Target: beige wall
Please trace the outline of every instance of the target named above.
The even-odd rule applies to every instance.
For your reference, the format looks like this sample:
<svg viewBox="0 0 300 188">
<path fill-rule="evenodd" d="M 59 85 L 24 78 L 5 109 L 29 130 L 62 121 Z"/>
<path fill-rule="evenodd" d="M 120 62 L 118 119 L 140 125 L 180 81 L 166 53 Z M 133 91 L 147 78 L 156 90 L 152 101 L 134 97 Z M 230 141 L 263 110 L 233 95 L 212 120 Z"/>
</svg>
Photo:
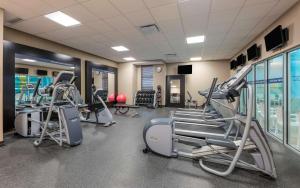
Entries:
<svg viewBox="0 0 300 188">
<path fill-rule="evenodd" d="M 180 65 L 188 65 L 192 64 L 193 68 L 193 73 L 189 75 L 186 75 L 185 80 L 185 85 L 186 93 L 188 90 L 191 94 L 193 98 L 193 100 L 197 100 L 199 105 L 200 104 L 204 102 L 204 98 L 200 96 L 199 97 L 198 91 L 200 90 L 204 90 L 208 88 L 209 88 L 213 78 L 216 77 L 218 78 L 218 83 L 224 81 L 229 78 L 230 74 L 230 69 L 229 62 L 227 61 L 203 61 L 203 62 L 181 63 L 171 64 L 167 64 L 167 75 L 176 75 L 177 73 L 177 66 Z"/>
<path fill-rule="evenodd" d="M 108 96 L 115 93 L 115 74 L 111 73 L 108 73 Z"/>
<path fill-rule="evenodd" d="M 246 50 L 255 43 L 257 43 L 257 45 L 261 45 L 262 53 L 262 54 L 261 58 L 255 61 L 247 62 L 248 63 L 254 63 L 262 60 L 280 53 L 294 47 L 299 45 L 300 43 L 300 2 L 298 2 L 289 10 L 282 16 L 276 21 L 272 24 L 253 41 L 246 46 L 246 47 L 233 57 L 233 59 L 237 57 L 238 55 L 242 53 L 247 54 Z M 272 51 L 266 52 L 264 37 L 266 35 L 271 31 L 278 25 L 282 25 L 283 28 L 287 27 L 289 30 L 289 40 L 287 44 L 287 45 L 282 48 L 275 51 Z"/>
<path fill-rule="evenodd" d="M 136 84 L 137 78 L 137 69 L 134 63 L 121 63 L 120 65 L 119 63 L 118 76 L 118 94 L 122 94 L 126 95 L 127 99 L 127 104 L 133 104 L 133 98 L 137 88 Z"/>
<path fill-rule="evenodd" d="M 81 60 L 81 89 L 82 97 L 85 98 L 85 66 L 84 61 L 87 60 L 91 61 L 95 63 L 101 64 L 114 67 L 118 67 L 117 63 L 85 52 L 77 50 L 73 48 L 62 45 L 51 41 L 36 37 L 32 35 L 22 32 L 9 28 L 5 27 L 4 30 L 4 40 L 11 41 L 17 43 L 42 49 L 58 53 L 60 53 L 74 57 L 80 58 Z"/>
<path fill-rule="evenodd" d="M 3 142 L 3 40 L 4 26 L 3 28 L 4 22 L 4 13 L 3 9 L 0 8 L 0 143 Z"/>
<path fill-rule="evenodd" d="M 209 61 L 205 62 L 181 63 L 176 63 L 160 65 L 154 65 L 155 67 L 160 66 L 164 69 L 159 73 L 157 73 L 154 67 L 154 89 L 156 89 L 157 85 L 161 85 L 162 87 L 163 104 L 165 104 L 165 99 L 166 75 L 177 75 L 177 65 L 192 64 L 193 66 L 193 74 L 189 75 L 186 75 L 186 91 L 188 90 L 192 95 L 194 99 L 199 101 L 199 103 L 203 103 L 203 99 L 197 94 L 198 90 L 203 90 L 209 88 L 213 78 L 218 76 L 218 82 L 221 82 L 229 78 L 230 74 L 230 67 L 228 61 Z M 119 93 L 123 93 L 126 94 L 127 98 L 134 95 L 136 91 L 141 89 L 141 65 L 136 66 L 132 63 L 124 63 L 120 64 L 119 71 Z M 129 104 L 132 104 L 133 100 L 127 100 Z M 136 77 L 136 79 L 133 78 Z"/>
</svg>

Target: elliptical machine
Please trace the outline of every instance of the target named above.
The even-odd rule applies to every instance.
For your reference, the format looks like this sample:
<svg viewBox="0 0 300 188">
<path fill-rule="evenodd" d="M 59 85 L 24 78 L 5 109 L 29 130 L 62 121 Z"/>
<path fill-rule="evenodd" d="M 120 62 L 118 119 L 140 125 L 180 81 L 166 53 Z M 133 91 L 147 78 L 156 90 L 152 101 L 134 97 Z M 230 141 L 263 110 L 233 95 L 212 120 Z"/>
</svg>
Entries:
<svg viewBox="0 0 300 188">
<path fill-rule="evenodd" d="M 259 122 L 252 118 L 253 96 L 252 86 L 248 84 L 244 77 L 251 71 L 252 65 L 247 65 L 228 82 L 218 89 L 214 91 L 216 81 L 215 79 L 207 96 L 206 106 L 211 105 L 218 111 L 222 117 L 217 119 L 204 119 L 202 127 L 200 124 L 196 129 L 191 130 L 175 127 L 176 123 L 170 118 L 161 118 L 153 119 L 144 127 L 143 136 L 146 148 L 142 151 L 146 153 L 149 151 L 168 157 L 184 157 L 199 160 L 200 167 L 209 172 L 221 176 L 226 176 L 232 173 L 235 167 L 243 168 L 249 170 L 259 171 L 273 178 L 277 177 L 276 170 L 270 147 L 264 133 L 259 124 Z M 239 104 L 240 97 L 239 96 L 242 88 L 248 88 L 247 111 L 247 115 L 245 116 L 236 113 L 235 109 L 228 106 L 232 103 Z M 228 166 L 226 170 L 222 171 L 206 165 L 205 162 L 220 164 Z M 180 143 L 189 146 L 197 147 L 189 151 L 179 150 L 174 143 Z M 221 127 L 217 126 L 211 127 L 211 122 L 224 120 L 227 124 Z M 241 158 L 242 153 L 250 155 L 247 159 L 252 159 L 246 161 Z"/>
<path fill-rule="evenodd" d="M 113 119 L 112 113 L 111 113 L 106 104 L 103 100 L 102 97 L 106 95 L 105 94 L 107 91 L 99 89 L 93 93 L 92 101 L 93 101 L 91 106 L 89 106 L 89 109 L 84 111 L 81 111 L 81 121 L 84 122 L 94 123 L 104 125 L 102 126 L 106 127 L 110 126 L 116 123 Z M 95 119 L 94 121 L 91 117 L 91 113 L 94 113 Z"/>
</svg>

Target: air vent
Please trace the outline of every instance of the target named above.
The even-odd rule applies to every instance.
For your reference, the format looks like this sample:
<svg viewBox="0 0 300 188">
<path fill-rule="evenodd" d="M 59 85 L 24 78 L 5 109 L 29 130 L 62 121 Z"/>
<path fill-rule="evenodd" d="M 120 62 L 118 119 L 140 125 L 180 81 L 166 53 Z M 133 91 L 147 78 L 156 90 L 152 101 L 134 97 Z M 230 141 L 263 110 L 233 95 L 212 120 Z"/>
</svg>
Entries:
<svg viewBox="0 0 300 188">
<path fill-rule="evenodd" d="M 169 53 L 171 54 L 165 54 L 166 58 L 173 58 L 177 56 L 177 54 L 173 53 Z"/>
<path fill-rule="evenodd" d="M 147 35 L 159 32 L 159 29 L 157 25 L 156 24 L 152 24 L 150 25 L 140 26 L 140 28 L 141 32 L 145 35 Z"/>
<path fill-rule="evenodd" d="M 15 24 L 19 23 L 20 22 L 25 21 L 22 19 L 17 17 L 12 19 L 11 19 L 7 21 L 7 23 L 12 25 Z"/>
</svg>

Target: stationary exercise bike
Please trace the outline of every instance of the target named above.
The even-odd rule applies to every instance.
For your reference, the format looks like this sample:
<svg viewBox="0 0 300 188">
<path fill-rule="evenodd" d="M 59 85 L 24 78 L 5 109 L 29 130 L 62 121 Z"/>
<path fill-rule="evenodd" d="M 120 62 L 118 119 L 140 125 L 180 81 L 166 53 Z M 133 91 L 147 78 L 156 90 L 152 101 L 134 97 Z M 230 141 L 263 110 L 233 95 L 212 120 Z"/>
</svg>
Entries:
<svg viewBox="0 0 300 188">
<path fill-rule="evenodd" d="M 102 97 L 106 91 L 104 90 L 98 89 L 93 93 L 93 97 L 92 101 L 93 101 L 91 106 L 89 106 L 89 109 L 84 111 L 81 111 L 82 116 L 80 121 L 92 123 L 101 124 L 106 127 L 116 123 L 113 119 L 113 117 L 107 106 L 103 100 Z M 94 113 L 95 117 L 95 120 L 92 120 L 91 117 L 91 113 Z"/>
</svg>

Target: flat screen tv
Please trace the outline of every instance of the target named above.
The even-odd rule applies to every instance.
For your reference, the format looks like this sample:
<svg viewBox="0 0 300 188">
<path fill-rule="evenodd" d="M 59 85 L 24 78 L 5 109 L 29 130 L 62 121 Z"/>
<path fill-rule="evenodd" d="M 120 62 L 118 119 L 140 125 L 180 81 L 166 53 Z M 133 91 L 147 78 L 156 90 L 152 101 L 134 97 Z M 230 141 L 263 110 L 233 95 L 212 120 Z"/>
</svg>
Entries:
<svg viewBox="0 0 300 188">
<path fill-rule="evenodd" d="M 28 69 L 26 68 L 16 68 L 15 71 L 16 74 L 28 74 Z"/>
<path fill-rule="evenodd" d="M 47 76 L 48 75 L 48 71 L 44 70 L 37 70 L 37 73 L 36 71 L 37 75 L 42 76 Z"/>
<path fill-rule="evenodd" d="M 255 44 L 251 46 L 251 47 L 247 49 L 247 53 L 248 61 L 258 59 L 260 56 L 260 48 L 256 45 L 258 44 Z"/>
<path fill-rule="evenodd" d="M 269 51 L 274 50 L 278 48 L 283 46 L 286 42 L 288 39 L 288 29 L 282 29 L 282 27 L 283 26 L 279 25 L 268 34 L 264 37 L 266 47 L 266 51 Z"/>
<path fill-rule="evenodd" d="M 240 54 L 237 58 L 237 66 L 245 65 L 246 61 L 246 56 L 244 54 Z"/>
<path fill-rule="evenodd" d="M 230 63 L 230 69 L 234 70 L 235 69 L 237 68 L 237 61 L 236 60 L 232 60 Z"/>
<path fill-rule="evenodd" d="M 179 65 L 178 68 L 178 74 L 192 74 L 192 65 Z"/>
</svg>

